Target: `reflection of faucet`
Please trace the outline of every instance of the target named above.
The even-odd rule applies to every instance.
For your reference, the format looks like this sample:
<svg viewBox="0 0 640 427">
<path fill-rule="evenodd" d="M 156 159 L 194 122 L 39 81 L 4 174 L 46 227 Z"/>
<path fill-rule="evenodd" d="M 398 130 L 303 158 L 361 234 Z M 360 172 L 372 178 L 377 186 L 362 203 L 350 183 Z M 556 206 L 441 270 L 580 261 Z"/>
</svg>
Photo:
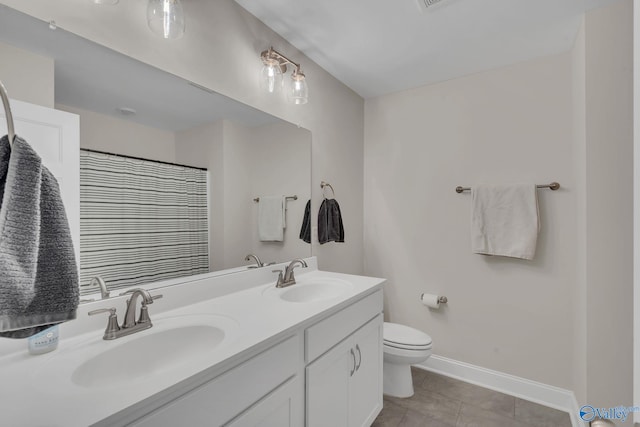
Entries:
<svg viewBox="0 0 640 427">
<path fill-rule="evenodd" d="M 100 276 L 97 276 L 92 278 L 88 286 L 92 286 L 97 285 L 100 287 L 101 295 L 101 299 L 105 299 L 110 297 L 110 294 L 104 281 Z"/>
<path fill-rule="evenodd" d="M 245 261 L 249 261 L 253 258 L 255 261 L 256 265 L 252 265 L 247 268 L 260 268 L 266 266 L 275 264 L 275 262 L 265 263 L 261 262 L 260 258 L 256 255 L 252 254 L 250 254 L 245 257 Z"/>
<path fill-rule="evenodd" d="M 282 270 L 273 270 L 273 272 L 278 272 L 279 274 L 277 282 L 276 287 L 280 288 L 285 287 L 292 285 L 296 283 L 294 275 L 294 269 L 299 265 L 304 268 L 308 267 L 307 263 L 301 259 L 294 259 L 286 268 L 284 272 L 284 276 Z"/>
<path fill-rule="evenodd" d="M 264 264 L 263 264 L 258 256 L 253 254 L 249 254 L 245 257 L 245 261 L 249 261 L 253 258 L 255 261 L 256 265 L 255 266 L 251 266 L 248 268 L 259 268 L 264 266 Z"/>
<path fill-rule="evenodd" d="M 147 305 L 152 303 L 156 299 L 162 298 L 162 295 L 156 295 L 152 296 L 144 289 L 137 288 L 124 293 L 127 294 L 132 294 L 127 303 L 123 325 L 119 327 L 115 308 L 101 309 L 91 311 L 87 314 L 93 315 L 105 312 L 110 313 L 106 330 L 103 339 L 110 340 L 129 335 L 136 332 L 151 328 L 152 324 L 148 314 Z M 135 318 L 137 301 L 140 295 L 142 299 L 139 319 L 136 322 Z"/>
</svg>

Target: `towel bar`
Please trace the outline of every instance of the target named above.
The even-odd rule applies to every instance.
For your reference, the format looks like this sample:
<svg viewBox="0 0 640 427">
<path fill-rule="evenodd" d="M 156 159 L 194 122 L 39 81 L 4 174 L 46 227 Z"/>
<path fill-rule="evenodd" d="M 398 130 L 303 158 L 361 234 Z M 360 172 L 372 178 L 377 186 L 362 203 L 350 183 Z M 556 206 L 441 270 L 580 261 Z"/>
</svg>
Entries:
<svg viewBox="0 0 640 427">
<path fill-rule="evenodd" d="M 554 191 L 559 189 L 561 185 L 557 182 L 552 182 L 552 183 L 544 185 L 537 185 L 535 186 L 539 189 L 548 188 Z M 459 186 L 454 190 L 458 193 L 461 193 L 465 191 L 469 191 L 472 189 L 469 187 L 465 187 Z"/>
<path fill-rule="evenodd" d="M 298 198 L 297 194 L 292 196 L 286 196 L 286 200 L 297 200 Z M 256 203 L 259 203 L 260 201 L 260 197 L 257 197 L 252 200 Z"/>
</svg>

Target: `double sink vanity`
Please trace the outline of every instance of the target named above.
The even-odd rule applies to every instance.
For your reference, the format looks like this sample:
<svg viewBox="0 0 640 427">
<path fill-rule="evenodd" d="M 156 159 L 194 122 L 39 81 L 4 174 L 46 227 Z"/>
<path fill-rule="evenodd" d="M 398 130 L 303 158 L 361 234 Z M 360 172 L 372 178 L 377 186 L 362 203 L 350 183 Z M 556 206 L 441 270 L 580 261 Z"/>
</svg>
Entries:
<svg viewBox="0 0 640 427">
<path fill-rule="evenodd" d="M 273 268 L 286 268 L 288 263 L 231 274 L 192 276 L 186 282 L 147 291 L 151 297 L 163 295 L 147 305 L 153 327 L 113 339 L 104 339 L 106 316 L 89 316 L 88 312 L 116 310 L 121 319 L 127 305 L 125 296 L 83 304 L 79 307 L 77 319 L 60 326 L 61 341 L 57 350 L 41 356 L 28 355 L 25 341 L 12 344 L 12 349 L 2 348 L 0 355 L 0 396 L 3 425 L 38 426 L 123 426 L 157 427 L 185 425 L 194 426 L 369 426 L 382 408 L 382 279 L 318 271 L 315 257 L 305 259 L 308 267 L 295 269 L 295 285 L 278 288 Z"/>
</svg>

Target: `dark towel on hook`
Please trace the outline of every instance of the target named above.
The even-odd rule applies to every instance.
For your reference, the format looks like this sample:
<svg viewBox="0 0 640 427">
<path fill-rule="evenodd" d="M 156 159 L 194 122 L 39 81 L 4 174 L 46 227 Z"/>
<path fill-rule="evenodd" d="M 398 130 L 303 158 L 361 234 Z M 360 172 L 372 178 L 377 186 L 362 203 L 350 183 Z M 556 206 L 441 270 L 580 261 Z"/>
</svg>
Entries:
<svg viewBox="0 0 640 427">
<path fill-rule="evenodd" d="M 0 337 L 13 338 L 27 338 L 53 325 L 75 318 L 78 304 L 78 275 L 74 251 L 65 211 L 56 179 L 42 164 L 40 157 L 24 140 L 16 136 L 11 149 L 6 135 L 0 141 Z"/>
<path fill-rule="evenodd" d="M 324 199 L 321 205 L 318 216 L 318 239 L 320 244 L 322 244 L 333 241 L 334 242 L 344 242 L 344 229 L 339 205 L 335 199 Z"/>
<path fill-rule="evenodd" d="M 311 215 L 310 211 L 311 207 L 311 201 L 309 200 L 306 205 L 301 229 L 299 234 L 300 239 L 307 243 L 311 243 Z"/>
</svg>

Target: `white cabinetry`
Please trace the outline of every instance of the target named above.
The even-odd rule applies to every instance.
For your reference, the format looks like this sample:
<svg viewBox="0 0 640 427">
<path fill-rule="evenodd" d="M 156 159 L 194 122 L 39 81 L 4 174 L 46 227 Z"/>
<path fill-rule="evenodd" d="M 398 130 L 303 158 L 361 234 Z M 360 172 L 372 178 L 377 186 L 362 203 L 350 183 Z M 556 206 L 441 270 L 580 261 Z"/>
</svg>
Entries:
<svg viewBox="0 0 640 427">
<path fill-rule="evenodd" d="M 309 364 L 306 369 L 306 419 L 308 427 L 340 426 L 351 427 L 370 426 L 382 408 L 382 295 L 382 291 L 377 291 L 306 329 L 305 334 L 305 359 Z"/>
<path fill-rule="evenodd" d="M 382 315 L 378 314 L 375 318 L 353 333 L 306 368 L 306 414 L 308 427 L 348 427 L 370 426 L 382 408 Z"/>
<path fill-rule="evenodd" d="M 282 342 L 202 385 L 175 399 L 130 425 L 138 427 L 174 427 L 184 425 L 195 427 L 231 425 L 238 427 L 270 426 L 279 421 L 281 427 L 302 425 L 303 395 L 302 379 L 295 375 L 301 360 L 299 336 L 294 336 Z M 267 421 L 259 417 L 264 416 Z M 255 424 L 250 422 L 255 419 Z"/>
<path fill-rule="evenodd" d="M 154 398 L 100 421 L 95 426 L 173 427 L 178 426 L 201 427 L 357 427 L 370 426 L 382 408 L 382 291 L 378 290 L 315 322 L 312 326 L 301 325 L 287 338 L 254 354 L 245 361 L 216 374 L 204 372 L 176 386 L 180 391 L 162 391 Z"/>
</svg>

